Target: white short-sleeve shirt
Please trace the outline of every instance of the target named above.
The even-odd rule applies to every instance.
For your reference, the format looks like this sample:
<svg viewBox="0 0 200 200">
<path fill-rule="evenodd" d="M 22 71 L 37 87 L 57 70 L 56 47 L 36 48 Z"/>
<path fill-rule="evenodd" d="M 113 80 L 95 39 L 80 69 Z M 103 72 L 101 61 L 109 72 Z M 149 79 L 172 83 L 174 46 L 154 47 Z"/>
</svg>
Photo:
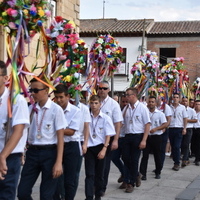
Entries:
<svg viewBox="0 0 200 200">
<path fill-rule="evenodd" d="M 81 112 L 79 108 L 75 106 L 68 102 L 67 106 L 64 111 L 65 117 L 68 123 L 67 129 L 68 128 L 75 130 L 75 131 L 74 135 L 70 136 L 66 136 L 65 134 L 64 138 L 64 142 L 76 141 L 80 141 L 80 135 L 79 130 L 78 132 L 80 126 L 81 120 Z"/>
<path fill-rule="evenodd" d="M 199 120 L 195 123 L 194 124 L 194 128 L 200 128 L 200 112 L 197 112 L 195 111 L 197 115 L 197 120 Z"/>
<path fill-rule="evenodd" d="M 172 116 L 172 112 L 170 106 L 167 104 L 163 105 L 165 106 L 163 110 L 162 106 L 161 106 L 157 109 L 161 111 L 165 114 L 166 117 L 171 116 Z"/>
<path fill-rule="evenodd" d="M 61 107 L 49 99 L 48 99 L 46 103 L 42 108 L 37 104 L 36 105 L 37 112 L 34 112 L 31 123 L 28 136 L 28 143 L 34 145 L 43 145 L 56 144 L 57 142 L 57 135 L 56 131 L 66 128 L 68 125 L 67 121 L 65 118 L 63 110 Z M 29 106 L 30 114 L 32 111 L 32 106 L 33 105 Z M 37 129 L 39 128 L 40 130 Z"/>
<path fill-rule="evenodd" d="M 22 137 L 21 138 L 17 145 L 12 152 L 13 153 L 19 153 L 24 152 L 24 148 L 26 144 L 27 138 L 27 129 L 29 125 L 29 114 L 28 107 L 27 103 L 25 99 L 22 95 L 17 95 L 16 98 L 16 102 L 14 102 L 12 108 L 12 113 L 11 130 L 12 132 L 12 127 L 19 124 L 24 124 L 25 126 Z M 8 104 L 9 92 L 7 88 L 5 88 L 4 92 L 1 97 L 0 114 L 0 153 L 4 147 L 5 143 L 6 130 L 6 126 L 8 117 Z"/>
<path fill-rule="evenodd" d="M 112 136 L 116 134 L 115 131 L 115 129 L 112 121 L 110 117 L 107 116 L 107 115 L 100 111 L 99 115 L 98 116 L 94 118 L 93 114 L 91 112 L 91 118 L 92 120 L 90 124 L 90 135 L 88 141 L 88 147 L 96 146 L 100 144 L 104 144 L 106 136 Z"/>
<path fill-rule="evenodd" d="M 101 111 L 106 114 L 112 119 L 113 123 L 120 122 L 124 121 L 123 120 L 123 119 L 120 107 L 118 103 L 113 99 L 111 97 L 107 96 L 106 99 L 105 98 L 103 102 L 101 102 Z"/>
<path fill-rule="evenodd" d="M 188 119 L 197 119 L 197 115 L 194 109 L 193 109 L 188 106 L 187 105 L 186 110 L 188 115 Z M 189 123 L 188 121 L 187 126 L 187 128 L 193 128 L 194 127 L 194 123 Z"/>
<path fill-rule="evenodd" d="M 80 122 L 79 130 L 78 131 L 80 135 L 80 140 L 83 141 L 84 141 L 84 134 L 83 136 L 84 128 L 84 123 L 90 123 L 91 121 L 91 117 L 90 112 L 88 107 L 82 103 L 79 103 L 78 106 L 81 111 L 81 115 Z"/>
<path fill-rule="evenodd" d="M 185 106 L 184 106 L 180 104 L 176 107 L 175 109 L 173 105 L 170 106 L 172 112 L 172 116 L 171 121 L 169 127 L 170 128 L 175 128 L 173 127 L 179 128 L 183 128 L 184 124 L 183 119 L 188 117 L 188 114 L 187 114 Z"/>
<path fill-rule="evenodd" d="M 165 115 L 165 114 L 157 109 L 155 109 L 155 111 L 153 113 L 149 111 L 150 118 L 151 122 L 151 125 L 150 130 L 154 128 L 158 127 L 167 122 Z M 159 130 L 153 133 L 148 134 L 150 135 L 159 135 L 163 134 L 163 131 L 161 130 Z"/>
<path fill-rule="evenodd" d="M 144 133 L 144 129 L 146 124 L 151 123 L 149 115 L 149 111 L 147 107 L 142 103 L 138 101 L 134 104 L 134 108 L 133 110 L 129 103 L 127 106 L 128 106 L 127 110 L 126 107 L 123 109 L 124 123 L 125 134 L 139 134 Z"/>
</svg>

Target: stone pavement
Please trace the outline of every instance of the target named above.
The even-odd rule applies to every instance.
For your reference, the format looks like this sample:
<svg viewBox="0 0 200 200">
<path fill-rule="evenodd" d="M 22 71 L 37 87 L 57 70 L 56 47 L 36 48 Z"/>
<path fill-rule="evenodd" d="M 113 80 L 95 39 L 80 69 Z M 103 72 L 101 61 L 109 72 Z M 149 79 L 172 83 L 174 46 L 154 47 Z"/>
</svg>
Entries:
<svg viewBox="0 0 200 200">
<path fill-rule="evenodd" d="M 152 171 L 154 168 L 154 164 L 153 157 L 154 156 L 150 155 L 149 166 L 148 164 L 147 180 L 142 182 L 140 187 L 134 189 L 133 193 L 126 193 L 122 190 L 118 189 L 119 185 L 116 180 L 119 178 L 119 173 L 116 167 L 112 164 L 110 173 L 109 180 L 108 188 L 104 197 L 102 197 L 102 200 L 192 200 L 192 199 L 196 200 L 200 200 L 200 166 L 196 166 L 192 163 L 194 159 L 192 157 L 190 166 L 183 168 L 176 172 L 172 170 L 173 162 L 169 157 L 166 157 L 164 168 L 161 175 L 161 179 L 158 180 L 154 178 L 154 174 Z M 84 162 L 80 174 L 80 178 L 79 185 L 77 193 L 75 200 L 85 200 L 84 189 L 84 180 L 85 176 L 84 169 Z M 39 200 L 39 194 L 38 196 L 39 186 L 39 180 L 38 180 L 33 190 L 33 200 Z"/>
</svg>

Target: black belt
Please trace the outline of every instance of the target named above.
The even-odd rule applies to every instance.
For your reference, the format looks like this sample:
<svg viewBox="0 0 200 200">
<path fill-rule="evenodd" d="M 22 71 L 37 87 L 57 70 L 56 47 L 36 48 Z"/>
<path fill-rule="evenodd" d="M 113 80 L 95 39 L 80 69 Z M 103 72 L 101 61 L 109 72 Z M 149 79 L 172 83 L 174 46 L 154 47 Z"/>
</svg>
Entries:
<svg viewBox="0 0 200 200">
<path fill-rule="evenodd" d="M 29 149 L 42 150 L 47 149 L 51 149 L 56 147 L 58 145 L 54 144 L 49 144 L 51 145 L 29 145 L 28 148 Z"/>
</svg>

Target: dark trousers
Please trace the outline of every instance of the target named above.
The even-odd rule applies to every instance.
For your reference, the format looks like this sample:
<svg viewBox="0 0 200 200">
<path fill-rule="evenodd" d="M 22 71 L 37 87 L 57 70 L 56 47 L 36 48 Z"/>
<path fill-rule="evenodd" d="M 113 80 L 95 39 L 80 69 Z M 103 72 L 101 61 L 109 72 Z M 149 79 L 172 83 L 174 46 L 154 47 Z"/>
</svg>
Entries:
<svg viewBox="0 0 200 200">
<path fill-rule="evenodd" d="M 187 128 L 186 135 L 183 135 L 182 142 L 182 146 L 181 144 L 182 148 L 182 152 L 183 156 L 182 160 L 184 161 L 188 161 L 189 159 L 189 148 L 190 144 L 193 131 L 193 129 L 191 128 Z"/>
<path fill-rule="evenodd" d="M 200 161 L 200 128 L 195 129 L 193 130 L 194 132 L 193 131 L 194 135 L 194 147 L 195 161 L 198 162 Z"/>
<path fill-rule="evenodd" d="M 58 179 L 54 179 L 52 175 L 52 170 L 56 160 L 57 152 L 56 146 L 44 149 L 29 147 L 26 153 L 26 158 L 24 166 L 22 170 L 20 184 L 19 182 L 18 191 L 18 199 L 21 200 L 33 200 L 31 196 L 32 190 L 33 187 L 41 171 L 42 174 L 41 176 L 40 193 L 40 199 L 43 200 L 51 200 L 53 199 L 53 195 L 55 191 Z"/>
<path fill-rule="evenodd" d="M 139 145 L 143 137 L 143 134 L 126 134 L 124 142 L 124 145 L 122 153 L 122 158 L 126 166 L 127 166 L 130 173 L 130 184 L 135 185 L 137 176 L 138 176 L 138 168 L 139 160 L 141 152 L 140 148 L 139 150 Z"/>
<path fill-rule="evenodd" d="M 169 137 L 169 129 L 167 128 L 163 134 L 160 136 L 162 136 L 161 149 L 161 159 L 162 167 L 163 169 L 165 159 L 166 147 Z"/>
<path fill-rule="evenodd" d="M 196 133 L 198 132 L 194 130 L 197 128 L 193 128 L 193 132 L 191 140 L 190 152 L 191 150 L 190 155 L 193 156 L 195 155 L 195 145 L 194 147 L 195 143 L 195 133 Z"/>
<path fill-rule="evenodd" d="M 122 152 L 124 144 L 124 137 L 120 138 L 119 137 L 118 144 L 118 149 L 114 150 L 112 154 L 112 161 L 119 170 L 124 179 L 123 181 L 127 183 L 128 183 L 130 178 L 129 177 L 129 173 L 128 169 L 122 160 Z"/>
<path fill-rule="evenodd" d="M 21 153 L 13 153 L 15 154 L 11 154 L 7 157 L 6 161 L 8 169 L 7 173 L 4 180 L 0 180 L 0 200 L 15 200 L 16 194 L 16 190 L 18 182 L 20 172 L 21 162 Z"/>
<path fill-rule="evenodd" d="M 152 151 L 154 156 L 155 166 L 155 174 L 160 174 L 161 172 L 162 167 L 161 158 L 161 149 L 162 135 L 150 135 L 147 140 L 146 147 L 147 148 L 143 149 L 143 154 L 140 165 L 140 172 L 141 174 L 146 176 L 147 169 L 149 156 L 150 152 Z"/>
<path fill-rule="evenodd" d="M 86 200 L 93 200 L 94 192 L 94 187 L 95 189 L 95 196 L 98 196 L 102 195 L 100 194 L 103 188 L 103 181 L 105 162 L 105 158 L 103 159 L 98 159 L 97 156 L 102 149 L 103 148 L 103 144 L 98 145 L 93 147 L 89 147 L 87 150 L 87 152 L 85 155 L 85 171 L 86 175 L 85 182 L 85 190 Z"/>
<path fill-rule="evenodd" d="M 182 132 L 183 128 L 169 128 L 169 136 L 172 152 L 173 160 L 175 165 L 179 165 L 180 163 L 180 151 L 182 139 Z"/>
<path fill-rule="evenodd" d="M 80 172 L 80 161 L 82 158 L 82 156 L 80 154 L 79 143 L 73 141 L 65 143 L 64 150 L 63 160 L 64 172 L 64 180 L 65 196 L 65 200 L 73 200 L 76 194 L 77 186 L 78 188 L 77 173 L 80 173 L 76 171 L 79 170 Z"/>
</svg>

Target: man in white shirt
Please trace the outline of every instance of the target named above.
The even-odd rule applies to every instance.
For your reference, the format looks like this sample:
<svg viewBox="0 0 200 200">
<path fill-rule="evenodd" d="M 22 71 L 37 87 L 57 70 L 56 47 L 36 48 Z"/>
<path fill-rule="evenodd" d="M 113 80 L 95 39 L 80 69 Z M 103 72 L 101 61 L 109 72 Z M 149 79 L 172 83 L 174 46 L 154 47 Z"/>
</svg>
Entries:
<svg viewBox="0 0 200 200">
<path fill-rule="evenodd" d="M 196 100 L 195 103 L 194 108 L 195 106 L 195 111 L 197 115 L 197 121 L 194 125 L 193 133 L 194 141 L 193 145 L 195 157 L 195 161 L 194 161 L 196 166 L 199 166 L 200 164 L 200 147 L 199 149 L 200 141 L 200 100 Z"/>
<path fill-rule="evenodd" d="M 91 120 L 90 127 L 90 134 L 88 142 L 88 149 L 85 155 L 85 171 L 86 175 L 85 182 L 85 190 L 86 200 L 93 200 L 93 196 L 95 195 L 95 200 L 101 200 L 101 195 L 103 185 L 103 181 L 105 166 L 105 157 L 109 142 L 111 136 L 115 135 L 115 130 L 111 119 L 105 114 L 100 110 L 101 102 L 100 104 L 100 99 L 97 95 L 93 95 L 90 100 L 91 116 L 92 122 Z"/>
<path fill-rule="evenodd" d="M 109 91 L 110 91 L 109 84 L 107 81 L 103 81 L 99 83 L 98 92 L 98 94 L 101 100 L 101 111 L 106 114 L 111 118 L 115 128 L 116 134 L 115 136 L 111 137 L 110 142 L 110 144 L 107 152 L 106 153 L 106 161 L 104 179 L 104 188 L 102 192 L 102 196 L 104 195 L 108 183 L 108 179 L 110 168 L 111 159 L 112 155 L 112 150 L 114 150 L 118 148 L 118 140 L 120 132 L 121 124 L 121 123 L 123 120 L 123 119 L 120 107 L 118 103 L 108 95 Z"/>
<path fill-rule="evenodd" d="M 156 179 L 160 179 L 161 170 L 162 168 L 161 155 L 161 149 L 163 129 L 165 129 L 167 125 L 167 121 L 163 112 L 159 111 L 156 107 L 156 99 L 154 96 L 150 96 L 148 99 L 148 106 L 151 123 L 150 132 L 147 140 L 146 147 L 143 151 L 143 154 L 140 165 L 140 172 L 142 175 L 142 180 L 147 180 L 146 175 L 148 163 L 149 156 L 151 149 L 152 151 L 154 156 L 155 166 L 155 177 Z"/>
<path fill-rule="evenodd" d="M 161 99 L 158 99 L 158 110 L 162 111 L 165 115 L 167 121 L 166 128 L 163 134 L 162 134 L 161 151 L 161 159 L 162 167 L 163 167 L 165 159 L 165 156 L 167 143 L 169 139 L 169 130 L 168 128 L 170 124 L 172 115 L 172 112 L 170 106 L 166 103 L 168 102 L 162 102 L 162 105 L 161 103 Z"/>
<path fill-rule="evenodd" d="M 55 98 L 56 103 L 60 105 L 64 111 L 65 117 L 68 123 L 67 127 L 64 131 L 64 143 L 65 141 L 64 148 L 63 161 L 64 175 L 63 173 L 64 178 L 65 198 L 65 199 L 69 200 L 73 200 L 75 197 L 78 182 L 76 181 L 77 177 L 77 170 L 79 166 L 80 161 L 82 158 L 80 150 L 80 134 L 79 130 L 81 119 L 82 118 L 83 118 L 82 114 L 79 108 L 73 105 L 69 102 L 70 96 L 68 93 L 68 88 L 66 85 L 60 84 L 58 85 L 57 85 L 54 92 Z M 58 186 L 57 189 L 59 189 Z"/>
<path fill-rule="evenodd" d="M 18 196 L 19 200 L 25 200 L 32 199 L 31 195 L 33 187 L 41 171 L 42 174 L 41 176 L 40 193 L 40 199 L 44 200 L 48 200 L 52 199 L 57 185 L 58 177 L 63 173 L 62 164 L 64 141 L 63 142 L 64 133 L 64 129 L 67 125 L 67 124 L 62 108 L 52 101 L 48 97 L 49 88 L 43 83 L 34 78 L 30 82 L 30 89 L 29 91 L 33 97 L 36 103 L 35 107 L 30 106 L 31 120 L 31 124 L 29 129 L 28 142 L 28 149 L 26 153 L 26 158 L 24 166 L 22 170 L 20 182 L 18 188 Z"/>
<path fill-rule="evenodd" d="M 21 165 L 21 157 L 25 147 L 27 138 L 27 128 L 29 125 L 29 115 L 27 103 L 25 99 L 21 95 L 17 95 L 15 101 L 12 105 L 12 118 L 9 124 L 8 119 L 8 98 L 10 98 L 10 94 L 9 90 L 5 86 L 5 84 L 8 80 L 7 72 L 7 68 L 4 62 L 0 60 L 0 199 L 4 199 L 15 200 L 16 189 L 20 173 Z M 7 134 L 10 134 L 8 139 L 6 142 Z"/>
<path fill-rule="evenodd" d="M 183 134 L 181 149 L 182 147 L 182 152 L 183 156 L 182 158 L 182 162 L 181 166 L 183 167 L 187 166 L 190 162 L 189 161 L 189 148 L 191 140 L 191 139 L 193 132 L 193 127 L 195 122 L 196 124 L 197 120 L 197 115 L 194 109 L 193 109 L 188 106 L 189 104 L 187 96 L 182 98 L 182 103 L 185 107 L 188 115 L 187 124 L 186 134 L 184 136 Z"/>
<path fill-rule="evenodd" d="M 174 93 L 176 94 L 173 94 L 173 102 L 170 106 L 172 113 L 172 118 L 169 127 L 169 136 L 172 152 L 173 162 L 174 160 L 174 165 L 172 168 L 174 171 L 178 171 L 180 167 L 180 150 L 182 138 L 182 136 L 186 134 L 187 120 L 188 114 L 187 116 L 186 108 L 178 102 L 180 102 L 180 97 L 178 93 Z"/>
<path fill-rule="evenodd" d="M 142 103 L 138 101 L 138 92 L 136 88 L 127 88 L 126 93 L 127 99 L 129 103 L 127 110 L 126 107 L 123 109 L 124 123 L 125 134 L 124 145 L 122 154 L 122 158 L 125 164 L 128 168 L 130 172 L 131 179 L 127 186 L 125 192 L 129 193 L 133 192 L 134 187 L 136 183 L 137 178 L 139 174 L 138 169 L 139 160 L 141 151 L 143 149 L 146 147 L 146 142 L 150 129 L 150 123 L 151 123 L 149 115 L 149 111 L 147 107 Z"/>
</svg>

